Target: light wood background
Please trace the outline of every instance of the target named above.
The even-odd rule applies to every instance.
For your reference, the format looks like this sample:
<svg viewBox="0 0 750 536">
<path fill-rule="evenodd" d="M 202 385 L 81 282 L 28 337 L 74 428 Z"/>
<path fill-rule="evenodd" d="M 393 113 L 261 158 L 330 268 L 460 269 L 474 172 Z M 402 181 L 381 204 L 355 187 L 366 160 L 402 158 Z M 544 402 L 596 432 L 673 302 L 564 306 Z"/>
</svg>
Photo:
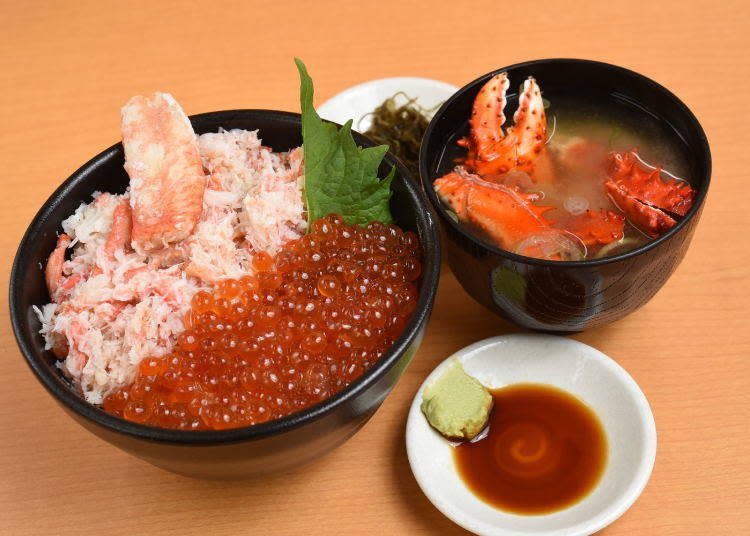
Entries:
<svg viewBox="0 0 750 536">
<path fill-rule="evenodd" d="M 666 536 L 748 534 L 750 523 L 750 370 L 748 317 L 750 181 L 748 3 L 743 1 L 513 2 L 450 2 L 442 5 L 401 1 L 241 2 L 95 2 L 45 3 L 1 0 L 0 79 L 0 223 L 1 285 L 5 289 L 16 245 L 34 213 L 57 185 L 88 158 L 119 139 L 119 108 L 132 94 L 162 90 L 173 92 L 189 114 L 238 107 L 297 110 L 298 80 L 292 56 L 304 58 L 316 82 L 318 103 L 347 87 L 375 78 L 408 75 L 430 77 L 461 85 L 490 70 L 519 61 L 547 57 L 578 57 L 604 60 L 634 69 L 670 87 L 691 107 L 707 131 L 714 155 L 713 181 L 704 214 L 686 258 L 672 278 L 647 306 L 616 324 L 575 336 L 617 359 L 638 381 L 652 404 L 660 439 L 654 473 L 643 495 L 623 517 L 601 533 L 608 536 L 642 534 Z M 515 331 L 468 298 L 446 268 L 426 340 L 404 377 L 369 424 L 335 453 L 296 473 L 251 482 L 231 483 L 203 482 L 169 474 L 125 454 L 85 432 L 53 403 L 23 362 L 9 327 L 6 290 L 0 295 L 0 534 L 296 534 L 467 534 L 444 517 L 423 497 L 408 468 L 403 435 L 407 408 L 421 381 L 436 364 L 459 348 L 485 337 Z"/>
</svg>

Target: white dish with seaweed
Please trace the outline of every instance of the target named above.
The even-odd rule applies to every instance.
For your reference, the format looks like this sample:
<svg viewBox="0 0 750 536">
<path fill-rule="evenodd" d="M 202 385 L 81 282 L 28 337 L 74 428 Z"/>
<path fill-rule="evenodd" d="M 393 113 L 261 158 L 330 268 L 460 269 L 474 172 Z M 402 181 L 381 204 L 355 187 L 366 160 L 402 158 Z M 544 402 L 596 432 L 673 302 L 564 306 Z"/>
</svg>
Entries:
<svg viewBox="0 0 750 536">
<path fill-rule="evenodd" d="M 353 129 L 360 132 L 364 132 L 371 126 L 371 121 L 368 116 L 387 99 L 400 93 L 396 99 L 396 104 L 405 104 L 411 98 L 416 99 L 415 104 L 428 111 L 435 112 L 440 105 L 458 90 L 456 86 L 436 80 L 416 77 L 395 77 L 369 81 L 349 88 L 337 94 L 329 99 L 318 108 L 318 113 L 322 118 L 339 123 L 345 123 L 348 119 L 353 119 Z"/>
</svg>

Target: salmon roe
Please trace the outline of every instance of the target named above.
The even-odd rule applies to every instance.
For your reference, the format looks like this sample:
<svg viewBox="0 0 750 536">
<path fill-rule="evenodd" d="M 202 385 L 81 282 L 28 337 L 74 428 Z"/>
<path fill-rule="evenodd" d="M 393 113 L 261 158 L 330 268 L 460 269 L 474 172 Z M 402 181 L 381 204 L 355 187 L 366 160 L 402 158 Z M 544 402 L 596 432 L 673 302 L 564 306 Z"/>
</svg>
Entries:
<svg viewBox="0 0 750 536">
<path fill-rule="evenodd" d="M 388 350 L 403 329 L 415 307 L 417 298 L 416 282 L 421 275 L 420 248 L 416 234 L 374 221 L 365 227 L 345 225 L 340 217 L 333 215 L 313 222 L 310 234 L 286 244 L 274 258 L 263 253 L 254 262 L 255 275 L 221 282 L 210 292 L 200 292 L 194 295 L 184 330 L 170 355 L 142 360 L 135 382 L 109 395 L 102 404 L 107 412 L 136 422 L 159 427 L 192 430 L 225 429 L 256 424 L 283 417 L 328 398 L 358 378 Z"/>
</svg>

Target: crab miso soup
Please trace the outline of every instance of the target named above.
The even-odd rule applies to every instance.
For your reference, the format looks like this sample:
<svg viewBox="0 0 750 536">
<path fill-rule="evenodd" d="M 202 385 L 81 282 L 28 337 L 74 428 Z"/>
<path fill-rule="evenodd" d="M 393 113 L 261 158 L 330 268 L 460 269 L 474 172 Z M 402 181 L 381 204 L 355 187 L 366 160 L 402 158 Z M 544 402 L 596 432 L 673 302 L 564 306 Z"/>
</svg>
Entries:
<svg viewBox="0 0 750 536">
<path fill-rule="evenodd" d="M 530 76 L 518 90 L 518 104 L 507 105 L 509 82 L 507 73 L 503 72 L 490 79 L 477 94 L 470 117 L 449 141 L 439 166 L 440 176 L 434 182 L 435 189 L 448 214 L 476 236 L 497 247 L 524 256 L 557 261 L 576 261 L 601 258 L 627 252 L 663 235 L 676 225 L 692 206 L 694 194 L 684 155 L 665 125 L 633 104 L 613 99 L 605 107 L 574 97 L 543 93 L 538 82 Z"/>
</svg>

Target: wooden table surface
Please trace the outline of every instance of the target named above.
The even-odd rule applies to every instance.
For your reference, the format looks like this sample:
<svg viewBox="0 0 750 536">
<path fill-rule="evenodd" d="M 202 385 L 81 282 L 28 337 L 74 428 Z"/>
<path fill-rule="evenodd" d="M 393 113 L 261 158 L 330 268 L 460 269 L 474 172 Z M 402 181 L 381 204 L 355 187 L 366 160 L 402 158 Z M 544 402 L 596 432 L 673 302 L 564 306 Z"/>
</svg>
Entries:
<svg viewBox="0 0 750 536">
<path fill-rule="evenodd" d="M 11 262 L 22 233 L 38 208 L 61 181 L 90 157 L 119 139 L 119 108 L 131 95 L 158 90 L 173 92 L 189 114 L 237 107 L 297 110 L 298 80 L 292 56 L 304 58 L 315 79 L 318 103 L 346 87 L 376 78 L 409 75 L 433 78 L 460 85 L 494 68 L 524 60 L 548 57 L 581 57 L 613 62 L 650 76 L 676 92 L 696 114 L 707 131 L 714 157 L 713 183 L 703 216 L 685 260 L 663 289 L 642 309 L 615 324 L 574 336 L 616 358 L 639 382 L 653 407 L 659 436 L 657 460 L 650 483 L 633 508 L 601 534 L 698 535 L 747 534 L 750 526 L 750 364 L 748 330 L 750 143 L 747 136 L 750 74 L 748 51 L 750 20 L 747 2 L 629 1 L 605 8 L 606 2 L 454 2 L 441 6 L 398 1 L 269 3 L 77 2 L 50 4 L 1 0 L 0 152 L 4 171 L 0 179 L 0 280 L 6 289 Z M 467 534 L 440 514 L 423 496 L 411 474 L 405 454 L 404 428 L 408 405 L 427 372 L 455 350 L 480 339 L 517 330 L 488 313 L 464 294 L 446 267 L 426 339 L 403 378 L 368 425 L 333 454 L 297 472 L 256 481 L 229 483 L 197 481 L 163 472 L 110 446 L 82 429 L 60 410 L 25 366 L 10 329 L 5 292 L 0 293 L 0 379 L 0 534 L 308 534 Z"/>
</svg>

